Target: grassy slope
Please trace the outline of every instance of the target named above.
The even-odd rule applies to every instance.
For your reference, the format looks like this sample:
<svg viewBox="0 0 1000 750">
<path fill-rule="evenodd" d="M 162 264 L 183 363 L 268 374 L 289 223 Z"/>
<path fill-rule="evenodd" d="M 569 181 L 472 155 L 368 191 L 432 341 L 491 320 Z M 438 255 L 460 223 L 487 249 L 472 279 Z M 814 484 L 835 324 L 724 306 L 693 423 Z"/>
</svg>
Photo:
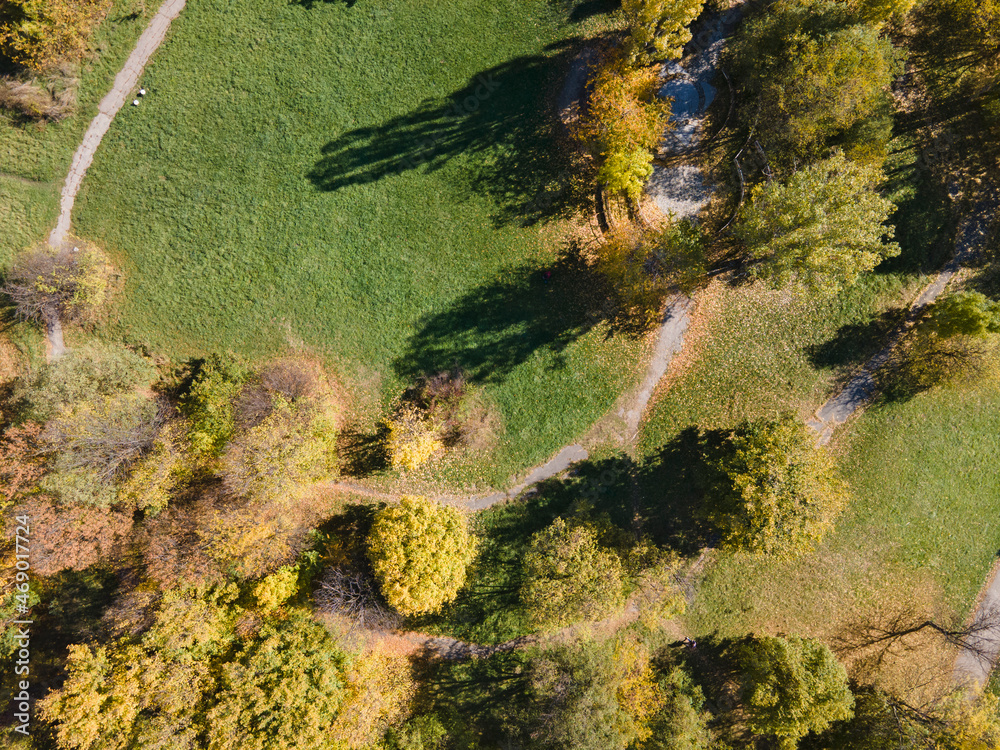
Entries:
<svg viewBox="0 0 1000 750">
<path fill-rule="evenodd" d="M 96 115 L 98 103 L 110 88 L 116 74 L 157 6 L 151 4 L 145 13 L 132 17 L 122 9 L 131 2 L 118 1 L 97 31 L 92 43 L 94 55 L 81 69 L 76 114 L 61 122 L 53 124 L 17 126 L 0 116 L 0 271 L 5 267 L 13 253 L 43 238 L 54 224 L 58 213 L 59 192 L 73 155 L 90 120 Z"/>
<path fill-rule="evenodd" d="M 150 349 L 182 357 L 220 349 L 257 357 L 300 343 L 333 361 L 346 381 L 391 397 L 414 372 L 461 365 L 488 388 L 504 419 L 504 439 L 484 470 L 475 460 L 446 468 L 451 478 L 504 482 L 513 471 L 543 458 L 601 414 L 633 376 L 639 346 L 619 339 L 605 342 L 581 294 L 588 286 L 578 265 L 558 262 L 543 245 L 543 229 L 511 221 L 547 167 L 549 94 L 567 64 L 570 51 L 545 47 L 575 32 L 549 2 L 399 0 L 375 3 L 302 5 L 255 0 L 237 5 L 209 0 L 188 7 L 142 79 L 149 93 L 141 107 L 123 110 L 105 140 L 78 200 L 77 227 L 115 253 L 128 279 L 111 333 L 150 345 Z"/>
</svg>

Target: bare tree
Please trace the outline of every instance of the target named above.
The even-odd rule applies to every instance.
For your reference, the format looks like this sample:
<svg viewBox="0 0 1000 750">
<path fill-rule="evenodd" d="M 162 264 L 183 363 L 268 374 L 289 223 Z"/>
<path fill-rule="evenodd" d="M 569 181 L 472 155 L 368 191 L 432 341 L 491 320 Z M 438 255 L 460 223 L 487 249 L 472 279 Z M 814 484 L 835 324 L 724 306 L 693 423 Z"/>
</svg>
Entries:
<svg viewBox="0 0 1000 750">
<path fill-rule="evenodd" d="M 919 634 L 931 633 L 948 645 L 957 647 L 974 659 L 990 665 L 1000 652 L 1000 608 L 995 606 L 982 609 L 970 623 L 939 621 L 912 606 L 904 606 L 897 609 L 868 616 L 854 621 L 842 629 L 834 639 L 834 650 L 843 655 L 865 655 L 876 668 L 882 666 L 893 655 L 919 648 L 914 645 L 913 637 Z"/>
<path fill-rule="evenodd" d="M 137 396 L 133 398 L 107 399 L 87 408 L 81 408 L 68 415 L 51 421 L 47 426 L 42 436 L 46 452 L 55 455 L 56 468 L 61 470 L 92 469 L 101 483 L 109 484 L 117 478 L 152 447 L 166 418 L 167 410 L 165 405 Z"/>
<path fill-rule="evenodd" d="M 79 318 L 103 300 L 107 287 L 107 279 L 110 269 L 102 252 L 89 246 L 68 246 L 58 250 L 44 245 L 16 257 L 2 290 L 14 302 L 16 314 L 21 318 L 51 324 L 62 318 Z"/>
<path fill-rule="evenodd" d="M 361 572 L 335 567 L 327 569 L 320 579 L 319 586 L 314 596 L 321 610 L 342 616 L 351 621 L 357 627 L 379 631 L 393 630 L 399 626 L 401 617 L 383 601 L 372 579 Z"/>
</svg>

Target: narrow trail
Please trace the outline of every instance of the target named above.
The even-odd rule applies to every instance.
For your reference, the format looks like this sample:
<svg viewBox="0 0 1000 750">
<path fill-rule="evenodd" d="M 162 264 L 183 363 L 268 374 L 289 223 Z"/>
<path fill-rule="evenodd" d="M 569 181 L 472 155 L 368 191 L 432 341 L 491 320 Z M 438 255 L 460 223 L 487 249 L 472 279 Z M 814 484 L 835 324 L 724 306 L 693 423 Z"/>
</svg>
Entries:
<svg viewBox="0 0 1000 750">
<path fill-rule="evenodd" d="M 129 97 L 151 56 L 163 41 L 172 22 L 186 6 L 186 0 L 165 0 L 153 17 L 120 71 L 116 76 L 112 90 L 100 101 L 98 114 L 91 122 L 80 145 L 74 155 L 62 190 L 58 222 L 49 237 L 49 244 L 54 247 L 61 247 L 70 228 L 73 205 L 87 170 L 92 162 L 96 151 L 114 118 Z"/>
<path fill-rule="evenodd" d="M 73 158 L 61 192 L 60 211 L 56 226 L 49 235 L 48 244 L 54 248 L 61 248 L 66 241 L 71 224 L 72 212 L 75 200 L 86 173 L 103 138 L 118 112 L 128 99 L 151 56 L 164 40 L 172 21 L 177 18 L 186 5 L 186 0 L 165 0 L 138 40 L 135 47 L 116 76 L 112 90 L 100 101 L 98 113 L 91 122 Z M 47 358 L 50 362 L 60 358 L 68 351 L 63 342 L 61 321 L 55 320 L 47 323 L 45 336 Z M 29 184 L 44 184 L 31 181 L 21 180 Z"/>
<path fill-rule="evenodd" d="M 956 275 L 983 249 L 994 214 L 1000 204 L 1000 200 L 994 192 L 979 200 L 959 228 L 953 257 L 914 300 L 904 321 L 891 335 L 885 347 L 867 361 L 840 391 L 824 403 L 807 423 L 818 435 L 818 445 L 825 445 L 829 443 L 836 429 L 875 397 L 877 390 L 876 374 L 888 361 L 893 351 L 903 337 L 914 325 L 926 307 L 937 299 Z"/>
</svg>

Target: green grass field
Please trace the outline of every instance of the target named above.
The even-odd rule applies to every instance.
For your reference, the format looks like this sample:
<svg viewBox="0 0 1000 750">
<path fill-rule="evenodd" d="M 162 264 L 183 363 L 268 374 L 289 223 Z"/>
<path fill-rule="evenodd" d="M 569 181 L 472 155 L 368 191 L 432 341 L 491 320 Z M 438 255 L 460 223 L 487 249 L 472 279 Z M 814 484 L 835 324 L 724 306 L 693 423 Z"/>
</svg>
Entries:
<svg viewBox="0 0 1000 750">
<path fill-rule="evenodd" d="M 569 178 L 551 103 L 582 34 L 602 23 L 569 3 L 399 0 L 394 2 L 232 3 L 210 0 L 189 5 L 148 67 L 141 84 L 149 91 L 139 108 L 126 107 L 113 124 L 83 185 L 74 219 L 77 232 L 106 246 L 127 279 L 106 335 L 148 346 L 149 350 L 180 359 L 216 350 L 259 359 L 295 347 L 327 360 L 359 400 L 372 392 L 383 405 L 418 373 L 460 366 L 498 408 L 503 431 L 492 455 L 448 460 L 435 474 L 450 481 L 496 484 L 559 448 L 601 415 L 636 377 L 642 348 L 636 341 L 607 336 L 599 315 L 600 289 L 582 264 L 550 239 L 552 223 L 567 209 Z"/>
</svg>

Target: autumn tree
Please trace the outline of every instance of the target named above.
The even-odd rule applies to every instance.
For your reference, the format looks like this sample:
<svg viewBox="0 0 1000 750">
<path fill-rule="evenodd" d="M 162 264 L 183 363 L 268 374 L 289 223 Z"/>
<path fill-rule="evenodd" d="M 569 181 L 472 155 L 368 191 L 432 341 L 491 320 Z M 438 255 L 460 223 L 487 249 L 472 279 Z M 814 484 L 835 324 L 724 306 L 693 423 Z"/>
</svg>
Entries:
<svg viewBox="0 0 1000 750">
<path fill-rule="evenodd" d="M 964 380 L 974 380 L 990 373 L 996 366 L 997 337 L 993 334 L 1000 333 L 1000 304 L 977 292 L 965 291 L 946 295 L 928 307 L 913 331 L 894 349 L 885 367 L 879 372 L 879 384 L 887 399 L 904 399 L 934 387 Z"/>
<path fill-rule="evenodd" d="M 58 359 L 44 366 L 24 391 L 24 395 L 30 403 L 35 414 L 43 420 L 83 402 L 117 395 L 138 389 L 147 388 L 156 376 L 156 370 L 145 358 L 124 347 L 93 341 L 76 347 Z"/>
<path fill-rule="evenodd" d="M 958 336 L 966 336 L 982 338 L 992 333 L 1000 333 L 1000 302 L 992 301 L 979 292 L 965 291 L 947 295 L 931 305 L 928 312 L 927 329 L 943 339 Z"/>
<path fill-rule="evenodd" d="M 326 630 L 306 616 L 299 614 L 287 619 L 265 624 L 255 637 L 245 642 L 233 658 L 221 664 L 218 687 L 212 694 L 206 720 L 207 750 L 313 750 L 326 744 L 330 728 L 338 716 L 345 698 L 345 669 L 347 657 L 336 645 Z"/>
<path fill-rule="evenodd" d="M 729 61 L 746 101 L 755 102 L 755 106 L 745 108 L 746 123 L 778 161 L 789 164 L 796 158 L 814 158 L 839 138 L 846 147 L 870 151 L 873 147 L 884 158 L 885 144 L 892 133 L 888 89 L 901 67 L 890 39 L 881 35 L 878 27 L 861 21 L 847 3 L 830 0 L 779 0 L 745 22 L 728 50 Z"/>
<path fill-rule="evenodd" d="M 776 286 L 784 286 L 794 282 L 810 290 L 831 294 L 853 284 L 861 274 L 871 270 L 881 262 L 900 253 L 899 245 L 891 241 L 895 230 L 885 223 L 895 208 L 891 201 L 875 192 L 882 177 L 880 169 L 855 163 L 838 154 L 830 158 L 796 172 L 787 181 L 764 183 L 756 187 L 735 228 L 735 234 L 746 246 L 756 266 L 753 272 Z"/>
<path fill-rule="evenodd" d="M 9 270 L 2 290 L 14 303 L 16 314 L 21 318 L 50 324 L 60 319 L 79 320 L 88 318 L 107 298 L 112 269 L 104 253 L 98 247 L 83 243 L 75 247 L 69 243 L 61 249 L 54 249 L 46 244 L 17 256 Z"/>
<path fill-rule="evenodd" d="M 685 44 L 691 39 L 690 24 L 698 17 L 704 6 L 704 0 L 623 0 L 622 7 L 628 30 L 628 38 L 626 44 L 626 54 L 629 60 L 636 64 L 649 64 L 656 61 L 681 58 Z"/>
<path fill-rule="evenodd" d="M 48 491 L 56 493 L 66 502 L 108 506 L 116 501 L 115 481 L 123 478 L 128 469 L 154 446 L 164 419 L 163 407 L 156 401 L 133 393 L 114 398 L 107 397 L 83 404 L 49 422 L 42 435 L 45 452 L 50 455 L 50 471 L 41 485 Z"/>
<path fill-rule="evenodd" d="M 531 660 L 529 666 L 529 693 L 538 711 L 534 736 L 542 741 L 542 746 L 570 750 L 621 750 L 641 744 L 651 737 L 650 723 L 663 704 L 664 697 L 655 679 L 648 650 L 632 633 L 626 631 L 607 641 L 586 639 L 540 651 Z"/>
<path fill-rule="evenodd" d="M 404 615 L 418 614 L 436 611 L 444 604 L 454 599 L 465 581 L 467 568 L 474 556 L 475 545 L 466 520 L 457 509 L 439 504 L 422 497 L 404 496 L 398 504 L 386 506 L 377 513 L 368 538 L 367 550 L 374 574 L 388 603 Z"/>
<path fill-rule="evenodd" d="M 112 6 L 111 0 L 49 0 L 45 2 L 34 2 L 30 0 L 7 0 L 0 21 L 0 53 L 16 64 L 39 71 L 51 70 L 61 64 L 78 62 L 85 56 L 91 34 Z"/>
<path fill-rule="evenodd" d="M 667 127 L 670 110 L 669 103 L 658 96 L 661 82 L 654 68 L 634 68 L 623 59 L 613 58 L 597 69 L 590 83 L 592 89 L 587 112 L 577 131 L 577 136 L 599 160 L 598 181 L 609 193 L 623 197 L 634 204 L 638 203 L 646 182 L 652 173 L 653 154 L 661 142 Z"/>
<path fill-rule="evenodd" d="M 235 496 L 250 497 L 262 500 L 276 500 L 301 491 L 311 485 L 335 474 L 337 470 L 335 443 L 336 435 L 336 415 L 322 404 L 301 401 L 294 404 L 276 395 L 272 410 L 264 419 L 232 439 L 222 457 L 220 472 L 226 491 Z"/>
<path fill-rule="evenodd" d="M 834 462 L 824 448 L 815 447 L 816 436 L 795 415 L 787 414 L 777 420 L 745 421 L 726 435 L 722 442 L 706 447 L 706 516 L 719 530 L 726 546 L 758 553 L 793 556 L 809 550 L 828 532 L 847 502 L 847 487 L 836 474 Z"/>
<path fill-rule="evenodd" d="M 427 413 L 411 403 L 403 402 L 384 423 L 386 431 L 386 446 L 392 466 L 397 469 L 416 470 L 444 448 L 438 426 L 429 418 Z"/>
<path fill-rule="evenodd" d="M 799 739 L 808 733 L 822 731 L 834 722 L 850 719 L 853 714 L 854 698 L 848 685 L 846 671 L 826 645 L 817 641 L 799 637 L 748 636 L 733 646 L 731 655 L 737 664 L 741 693 L 741 705 L 746 714 L 747 728 L 756 735 L 775 738 L 779 746 L 791 750 L 796 748 Z"/>
<path fill-rule="evenodd" d="M 655 229 L 626 225 L 617 226 L 604 235 L 602 243 L 596 252 L 595 268 L 610 284 L 630 322 L 642 328 L 653 325 L 659 318 L 664 298 L 672 288 L 690 289 L 705 272 L 705 239 L 703 230 L 691 221 L 683 220 L 667 223 Z"/>
<path fill-rule="evenodd" d="M 63 506 L 44 496 L 36 496 L 14 506 L 9 512 L 11 516 L 26 515 L 31 519 L 31 562 L 33 573 L 42 576 L 51 576 L 63 570 L 82 570 L 96 563 L 113 559 L 114 553 L 124 547 L 133 525 L 132 514 L 104 508 L 77 505 Z"/>
<path fill-rule="evenodd" d="M 33 491 L 44 472 L 41 458 L 38 454 L 38 446 L 42 427 L 36 423 L 29 422 L 19 426 L 10 426 L 0 434 L 0 513 L 13 502 Z"/>
<path fill-rule="evenodd" d="M 524 581 L 520 596 L 531 620 L 539 627 L 549 628 L 567 625 L 580 620 L 597 620 L 624 603 L 623 567 L 616 553 L 600 547 L 595 529 L 586 525 L 570 525 L 558 517 L 550 526 L 534 535 L 524 556 Z"/>
</svg>

